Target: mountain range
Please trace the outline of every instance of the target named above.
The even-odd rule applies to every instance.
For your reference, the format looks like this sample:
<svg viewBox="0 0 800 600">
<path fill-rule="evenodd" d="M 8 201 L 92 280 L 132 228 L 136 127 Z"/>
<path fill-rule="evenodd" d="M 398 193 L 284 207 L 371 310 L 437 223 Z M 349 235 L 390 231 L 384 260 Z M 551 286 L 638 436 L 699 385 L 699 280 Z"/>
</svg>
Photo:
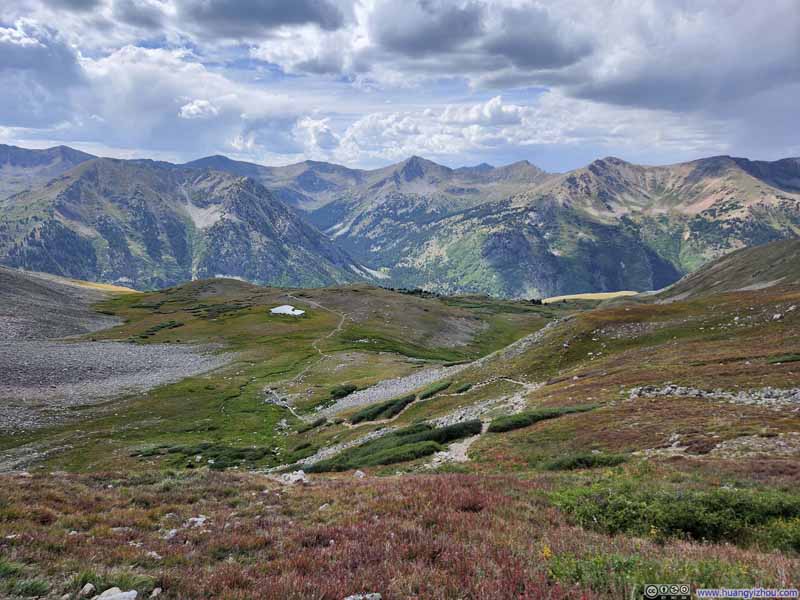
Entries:
<svg viewBox="0 0 800 600">
<path fill-rule="evenodd" d="M 387 286 L 419 288 L 448 293 L 477 293 L 513 297 L 536 297 L 592 291 L 647 290 L 665 287 L 708 261 L 735 249 L 800 236 L 800 158 L 791 158 L 770 162 L 720 156 L 667 166 L 642 166 L 609 157 L 568 173 L 548 173 L 525 161 L 499 167 L 484 164 L 453 169 L 416 156 L 381 169 L 363 170 L 314 161 L 273 168 L 214 155 L 182 165 L 144 160 L 102 159 L 64 147 L 37 151 L 0 145 L 0 264 L 147 289 L 220 274 L 270 285 L 312 286 L 363 280 Z"/>
</svg>

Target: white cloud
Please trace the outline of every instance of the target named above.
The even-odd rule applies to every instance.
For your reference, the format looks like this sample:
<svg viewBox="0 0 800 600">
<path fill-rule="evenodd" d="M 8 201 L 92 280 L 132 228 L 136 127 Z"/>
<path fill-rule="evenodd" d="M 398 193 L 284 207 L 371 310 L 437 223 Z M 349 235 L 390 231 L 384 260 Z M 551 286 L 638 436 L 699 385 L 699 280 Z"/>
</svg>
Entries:
<svg viewBox="0 0 800 600">
<path fill-rule="evenodd" d="M 369 159 L 398 160 L 414 154 L 442 157 L 489 154 L 504 149 L 518 149 L 523 152 L 525 147 L 546 145 L 559 146 L 591 145 L 595 147 L 634 148 L 655 144 L 666 150 L 688 149 L 695 152 L 718 152 L 726 148 L 716 141 L 721 123 L 701 119 L 687 119 L 668 112 L 644 109 L 633 110 L 569 98 L 554 91 L 540 96 L 536 102 L 529 105 L 506 104 L 499 96 L 477 104 L 449 105 L 439 110 L 428 109 L 415 112 L 393 112 L 369 114 L 355 122 L 346 130 L 334 155 L 341 160 L 350 161 Z"/>
<path fill-rule="evenodd" d="M 70 118 L 68 103 L 72 93 L 84 83 L 83 73 L 78 63 L 79 58 L 74 49 L 70 47 L 56 31 L 29 20 L 21 19 L 16 22 L 14 27 L 0 27 L 0 86 L 7 101 L 0 103 L 0 124 L 10 126 L 44 127 L 51 126 Z"/>
<path fill-rule="evenodd" d="M 337 147 L 340 141 L 338 137 L 331 127 L 331 122 L 329 118 L 316 119 L 310 116 L 306 116 L 298 120 L 294 130 L 295 137 L 303 143 L 306 150 L 314 153 L 318 153 L 331 150 Z"/>
<path fill-rule="evenodd" d="M 207 100 L 201 99 L 196 99 L 181 106 L 179 110 L 179 116 L 184 119 L 206 119 L 216 117 L 219 113 L 219 109 L 212 103 Z"/>
<path fill-rule="evenodd" d="M 231 152 L 245 159 L 280 162 L 314 156 L 357 164 L 398 159 L 414 152 L 457 161 L 473 156 L 490 161 L 541 146 L 569 154 L 576 148 L 629 148 L 632 160 L 657 150 L 682 158 L 716 150 L 771 158 L 797 151 L 795 99 L 800 81 L 800 4 L 795 0 L 773 0 L 756 10 L 747 2 L 663 0 L 619 0 L 611 4 L 580 0 L 545 2 L 537 0 L 306 0 L 294 3 L 218 0 L 17 0 L 0 5 L 0 86 L 15 101 L 0 104 L 0 126 L 28 140 L 37 138 L 172 155 Z"/>
<path fill-rule="evenodd" d="M 442 114 L 442 120 L 449 123 L 474 124 L 494 126 L 499 125 L 515 125 L 520 123 L 525 111 L 523 107 L 512 105 L 503 104 L 502 97 L 496 96 L 484 103 L 469 106 L 449 105 Z"/>
</svg>

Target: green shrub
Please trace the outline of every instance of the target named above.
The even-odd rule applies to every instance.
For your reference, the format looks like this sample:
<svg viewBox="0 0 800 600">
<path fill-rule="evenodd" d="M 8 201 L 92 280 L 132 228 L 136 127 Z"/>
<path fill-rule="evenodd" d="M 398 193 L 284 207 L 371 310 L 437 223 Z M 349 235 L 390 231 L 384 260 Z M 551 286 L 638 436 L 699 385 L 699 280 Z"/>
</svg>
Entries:
<svg viewBox="0 0 800 600">
<path fill-rule="evenodd" d="M 495 433 L 505 432 L 529 426 L 540 421 L 556 418 L 564 415 L 589 411 L 595 409 L 596 405 L 579 406 L 552 408 L 544 408 L 532 410 L 512 415 L 500 417 L 493 420 L 487 431 Z"/>
<path fill-rule="evenodd" d="M 305 424 L 298 428 L 297 433 L 305 433 L 312 430 L 317 428 L 327 423 L 327 418 L 321 417 L 310 423 Z"/>
<path fill-rule="evenodd" d="M 407 406 L 415 400 L 417 396 L 410 395 L 369 406 L 359 411 L 350 417 L 350 422 L 356 424 L 361 422 L 392 418 L 401 412 Z"/>
<path fill-rule="evenodd" d="M 602 454 L 580 453 L 566 456 L 546 462 L 542 467 L 548 470 L 571 470 L 615 466 L 620 464 L 626 461 L 626 456 L 615 454 Z"/>
<path fill-rule="evenodd" d="M 771 358 L 767 360 L 767 363 L 770 364 L 787 363 L 800 361 L 800 354 L 789 354 Z"/>
<path fill-rule="evenodd" d="M 312 472 L 341 471 L 378 464 L 390 464 L 388 463 L 376 463 L 375 460 L 383 460 L 389 457 L 410 455 L 422 452 L 429 454 L 439 449 L 431 445 L 417 446 L 422 442 L 434 442 L 438 447 L 449 442 L 480 433 L 482 426 L 481 420 L 474 420 L 436 429 L 429 424 L 419 424 L 396 431 L 352 448 L 345 450 L 333 458 L 318 462 L 308 467 L 305 471 Z M 414 445 L 413 449 L 405 448 Z M 409 457 L 401 460 L 411 460 Z"/>
<path fill-rule="evenodd" d="M 441 445 L 432 441 L 422 441 L 393 448 L 389 448 L 376 453 L 369 457 L 363 462 L 362 466 L 369 466 L 386 465 L 414 460 L 434 453 L 443 449 Z"/>
<path fill-rule="evenodd" d="M 220 470 L 244 464 L 252 464 L 262 460 L 272 455 L 272 449 L 264 447 L 237 447 L 204 442 L 191 446 L 164 446 L 143 451 L 134 455 L 139 456 L 150 456 L 154 454 L 177 454 L 182 455 L 175 461 L 179 463 L 187 460 L 191 461 L 186 466 L 192 468 L 207 465 L 210 469 Z M 198 455 L 202 456 L 202 460 L 196 463 L 193 458 Z"/>
<path fill-rule="evenodd" d="M 49 585 L 46 581 L 39 579 L 31 579 L 27 580 L 22 580 L 15 582 L 11 589 L 14 594 L 25 597 L 35 597 L 47 595 L 49 591 Z"/>
<path fill-rule="evenodd" d="M 0 579 L 3 579 L 11 577 L 21 572 L 23 567 L 21 564 L 13 562 L 0 558 Z"/>
<path fill-rule="evenodd" d="M 472 384 L 470 383 L 466 383 L 457 387 L 454 391 L 456 393 L 464 393 L 468 391 L 472 388 Z"/>
<path fill-rule="evenodd" d="M 780 518 L 772 521 L 758 531 L 755 535 L 756 540 L 763 546 L 768 547 L 772 547 L 782 551 L 788 551 L 800 553 L 800 518 L 794 518 L 790 519 Z"/>
<path fill-rule="evenodd" d="M 450 387 L 452 382 L 446 381 L 431 385 L 419 394 L 419 399 L 424 400 L 432 397 Z"/>
<path fill-rule="evenodd" d="M 563 554 L 553 556 L 548 562 L 548 569 L 554 579 L 570 584 L 580 584 L 601 593 L 611 591 L 617 592 L 615 597 L 633 598 L 642 596 L 633 593 L 643 589 L 644 585 L 656 581 L 692 581 L 696 586 L 705 588 L 718 587 L 735 587 L 739 588 L 752 587 L 757 580 L 756 576 L 740 563 L 730 563 L 715 559 L 687 560 L 655 560 L 638 555 L 624 555 L 613 553 L 582 556 Z"/>
<path fill-rule="evenodd" d="M 330 398 L 333 400 L 337 400 L 345 397 L 358 390 L 357 386 L 350 384 L 344 384 L 333 387 L 330 392 Z"/>
<path fill-rule="evenodd" d="M 800 495 L 772 490 L 749 490 L 717 489 L 712 491 L 655 489 L 644 487 L 637 481 L 627 481 L 622 483 L 605 483 L 584 487 L 566 489 L 552 495 L 556 505 L 566 511 L 579 525 L 612 534 L 621 533 L 662 538 L 689 538 L 697 540 L 724 541 L 745 544 L 762 538 L 771 545 L 791 545 L 796 526 L 788 525 L 780 541 L 771 540 L 762 532 L 779 528 L 782 521 L 795 522 L 800 518 Z"/>
</svg>

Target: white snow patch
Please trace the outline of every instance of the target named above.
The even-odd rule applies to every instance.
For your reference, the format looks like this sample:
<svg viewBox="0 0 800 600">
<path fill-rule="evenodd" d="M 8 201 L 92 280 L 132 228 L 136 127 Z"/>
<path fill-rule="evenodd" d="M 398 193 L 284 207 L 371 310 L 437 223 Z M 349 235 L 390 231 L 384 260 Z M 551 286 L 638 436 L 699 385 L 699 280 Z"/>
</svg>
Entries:
<svg viewBox="0 0 800 600">
<path fill-rule="evenodd" d="M 281 305 L 271 309 L 271 314 L 281 314 L 285 315 L 298 316 L 302 315 L 306 312 L 296 308 L 291 305 Z"/>
<path fill-rule="evenodd" d="M 330 235 L 332 238 L 336 238 L 345 234 L 350 230 L 350 223 L 341 222 L 334 225 L 326 230 L 326 234 Z"/>
<path fill-rule="evenodd" d="M 361 264 L 360 268 L 368 273 L 377 279 L 389 279 L 390 275 L 381 271 L 371 269 Z"/>
<path fill-rule="evenodd" d="M 248 281 L 244 278 L 239 276 L 234 275 L 222 274 L 216 274 L 215 273 L 214 278 L 227 279 L 231 279 L 243 282 L 247 282 Z"/>
<path fill-rule="evenodd" d="M 223 218 L 223 211 L 222 206 L 214 205 L 204 208 L 198 207 L 188 202 L 184 207 L 187 213 L 196 227 L 202 229 L 209 228 Z"/>
</svg>

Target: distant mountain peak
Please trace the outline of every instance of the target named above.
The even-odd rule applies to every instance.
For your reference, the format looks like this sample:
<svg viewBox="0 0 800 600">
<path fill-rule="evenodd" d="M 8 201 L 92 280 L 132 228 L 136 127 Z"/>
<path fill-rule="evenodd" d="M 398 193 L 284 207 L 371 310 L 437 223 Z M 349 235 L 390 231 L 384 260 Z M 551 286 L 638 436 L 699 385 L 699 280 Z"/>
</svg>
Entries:
<svg viewBox="0 0 800 600">
<path fill-rule="evenodd" d="M 414 155 L 399 164 L 398 174 L 407 182 L 417 179 L 424 178 L 433 173 L 442 174 L 451 172 L 451 169 L 438 164 L 434 162 L 416 155 Z"/>
</svg>

